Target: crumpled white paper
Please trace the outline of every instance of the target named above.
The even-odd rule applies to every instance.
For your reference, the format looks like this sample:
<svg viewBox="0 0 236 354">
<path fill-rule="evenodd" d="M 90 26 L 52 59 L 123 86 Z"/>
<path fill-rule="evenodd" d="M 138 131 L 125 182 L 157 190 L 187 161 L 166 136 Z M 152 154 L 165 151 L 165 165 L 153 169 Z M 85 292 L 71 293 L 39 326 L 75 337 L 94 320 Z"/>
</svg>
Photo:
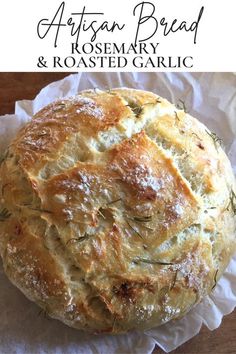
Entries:
<svg viewBox="0 0 236 354">
<path fill-rule="evenodd" d="M 235 256 L 217 285 L 213 293 L 191 311 L 182 319 L 142 333 L 135 331 L 128 334 L 115 336 L 107 335 L 94 336 L 67 327 L 57 321 L 44 318 L 37 306 L 26 299 L 7 279 L 3 272 L 2 265 L 0 265 L 0 311 L 1 315 L 0 326 L 0 353 L 58 354 L 62 353 L 75 354 L 150 354 L 157 343 L 164 351 L 168 352 L 174 349 L 197 334 L 204 323 L 211 331 L 219 326 L 223 316 L 231 312 L 236 306 L 236 256 Z M 16 102 L 15 115 L 8 115 L 0 117 L 0 152 L 4 149 L 21 126 L 30 120 L 31 116 L 44 106 L 58 98 L 72 96 L 84 89 L 97 87 L 103 89 L 123 86 L 149 90 L 175 103 L 180 99 L 184 100 L 190 114 L 198 118 L 223 139 L 226 150 L 236 173 L 236 76 L 232 73 L 90 73 L 78 73 L 67 77 L 63 80 L 51 84 L 44 88 L 33 101 L 25 101 Z"/>
</svg>

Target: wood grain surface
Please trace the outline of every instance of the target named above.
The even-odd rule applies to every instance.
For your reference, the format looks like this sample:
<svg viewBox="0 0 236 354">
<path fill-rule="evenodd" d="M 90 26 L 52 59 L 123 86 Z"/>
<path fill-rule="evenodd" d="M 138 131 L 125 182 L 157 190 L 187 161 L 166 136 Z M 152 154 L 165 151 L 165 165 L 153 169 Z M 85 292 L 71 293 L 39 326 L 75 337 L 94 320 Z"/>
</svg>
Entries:
<svg viewBox="0 0 236 354">
<path fill-rule="evenodd" d="M 14 105 L 16 100 L 27 99 L 33 99 L 39 91 L 42 88 L 53 81 L 59 80 L 68 75 L 65 73 L 0 73 L 0 115 L 14 112 Z M 176 354 L 236 354 L 236 310 L 233 313 L 225 317 L 220 327 L 216 330 L 212 332 L 207 329 L 208 328 L 203 327 L 198 335 L 191 340 L 184 344 L 176 350 L 171 353 Z M 161 349 L 156 348 L 153 354 L 159 354 L 164 353 Z"/>
</svg>

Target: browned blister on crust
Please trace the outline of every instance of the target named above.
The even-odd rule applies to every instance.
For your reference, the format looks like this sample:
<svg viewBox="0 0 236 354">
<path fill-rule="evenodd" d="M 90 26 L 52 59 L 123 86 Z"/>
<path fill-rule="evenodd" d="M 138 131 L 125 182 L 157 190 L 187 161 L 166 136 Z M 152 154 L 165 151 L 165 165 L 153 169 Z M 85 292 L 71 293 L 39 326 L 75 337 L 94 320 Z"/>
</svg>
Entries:
<svg viewBox="0 0 236 354">
<path fill-rule="evenodd" d="M 213 289 L 235 250 L 235 181 L 230 164 L 220 145 L 220 141 L 199 122 L 161 97 L 149 92 L 127 89 L 115 89 L 108 91 L 93 90 L 83 92 L 75 98 L 58 100 L 38 112 L 13 141 L 0 166 L 0 249 L 5 271 L 11 281 L 50 315 L 73 327 L 99 333 L 119 333 L 135 328 L 146 329 L 181 317 Z"/>
</svg>

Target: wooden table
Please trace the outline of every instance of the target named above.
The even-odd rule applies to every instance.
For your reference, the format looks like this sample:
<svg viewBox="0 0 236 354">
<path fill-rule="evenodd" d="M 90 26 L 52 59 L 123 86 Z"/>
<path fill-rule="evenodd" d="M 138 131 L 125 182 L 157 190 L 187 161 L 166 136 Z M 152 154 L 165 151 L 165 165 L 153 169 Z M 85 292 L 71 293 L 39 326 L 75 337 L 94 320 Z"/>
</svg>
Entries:
<svg viewBox="0 0 236 354">
<path fill-rule="evenodd" d="M 0 73 L 0 115 L 14 112 L 14 104 L 16 100 L 25 99 L 33 99 L 42 87 L 53 81 L 59 80 L 69 74 L 63 73 Z M 220 328 L 212 332 L 205 328 L 203 328 L 197 336 L 171 353 L 176 354 L 236 354 L 236 310 L 233 313 L 225 317 Z M 164 353 L 161 349 L 157 348 L 153 354 L 159 354 Z"/>
</svg>

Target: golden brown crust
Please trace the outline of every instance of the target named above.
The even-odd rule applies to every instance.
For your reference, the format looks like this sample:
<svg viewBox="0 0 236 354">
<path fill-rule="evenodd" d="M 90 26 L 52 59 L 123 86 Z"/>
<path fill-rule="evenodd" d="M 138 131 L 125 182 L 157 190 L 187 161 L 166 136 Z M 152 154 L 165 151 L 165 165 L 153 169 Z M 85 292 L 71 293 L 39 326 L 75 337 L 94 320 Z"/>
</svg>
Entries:
<svg viewBox="0 0 236 354">
<path fill-rule="evenodd" d="M 96 135 L 99 131 L 105 130 L 115 125 L 122 119 L 131 113 L 131 109 L 123 103 L 121 97 L 113 94 L 100 93 L 99 95 L 94 94 L 87 97 L 78 96 L 74 99 L 68 100 L 57 101 L 44 108 L 34 116 L 34 120 L 29 123 L 19 136 L 17 143 L 15 145 L 16 152 L 21 156 L 21 165 L 29 170 L 35 170 L 38 168 L 42 168 L 42 164 L 51 159 L 55 159 L 60 148 L 72 134 L 82 131 L 86 138 Z"/>
<path fill-rule="evenodd" d="M 14 284 L 52 316 L 61 320 L 70 326 L 99 333 L 108 332 L 122 332 L 134 328 L 149 328 L 182 316 L 212 290 L 235 250 L 235 181 L 229 162 L 216 137 L 194 118 L 152 93 L 126 89 L 115 89 L 108 92 L 96 90 L 83 92 L 75 98 L 60 100 L 38 112 L 12 143 L 0 167 L 0 213 L 0 249 L 5 271 Z"/>
</svg>

